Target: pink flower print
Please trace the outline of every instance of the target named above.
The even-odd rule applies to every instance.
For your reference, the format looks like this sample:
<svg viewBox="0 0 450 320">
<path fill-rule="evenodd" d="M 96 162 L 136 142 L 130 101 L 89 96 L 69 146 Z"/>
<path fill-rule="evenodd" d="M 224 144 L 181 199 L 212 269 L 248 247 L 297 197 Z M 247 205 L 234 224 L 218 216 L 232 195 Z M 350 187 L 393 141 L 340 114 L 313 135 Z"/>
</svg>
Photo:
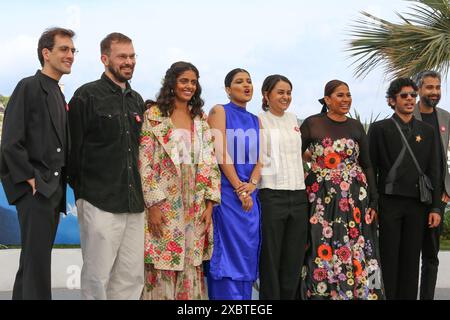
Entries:
<svg viewBox="0 0 450 320">
<path fill-rule="evenodd" d="M 325 168 L 325 164 L 324 157 L 319 157 L 317 160 L 317 165 L 321 168 Z"/>
<path fill-rule="evenodd" d="M 318 223 L 318 219 L 316 215 L 313 215 L 310 219 L 310 223 L 314 225 Z"/>
<path fill-rule="evenodd" d="M 162 160 L 162 164 L 163 168 L 168 168 L 170 165 L 170 161 L 171 163 L 170 159 L 166 158 Z"/>
<path fill-rule="evenodd" d="M 184 301 L 189 300 L 189 296 L 187 292 L 181 292 L 177 294 L 177 296 L 176 300 L 179 300 Z"/>
<path fill-rule="evenodd" d="M 164 145 L 165 143 L 166 145 L 169 141 L 171 137 L 172 133 L 172 129 L 171 128 L 163 138 Z"/>
<path fill-rule="evenodd" d="M 142 144 L 146 144 L 150 142 L 150 140 L 151 140 L 149 136 L 145 135 L 146 136 L 141 136 L 140 142 L 141 146 Z"/>
<path fill-rule="evenodd" d="M 312 203 L 316 200 L 316 194 L 314 193 L 310 193 L 309 196 L 309 202 Z"/>
<path fill-rule="evenodd" d="M 197 175 L 196 179 L 196 183 L 202 183 L 208 186 L 212 185 L 211 184 L 211 180 L 204 176 L 199 174 L 200 175 Z"/>
<path fill-rule="evenodd" d="M 336 151 L 331 147 L 326 147 L 324 150 L 324 156 L 328 156 L 328 155 L 333 153 Z"/>
<path fill-rule="evenodd" d="M 166 252 L 167 253 L 164 253 L 161 257 L 163 261 L 167 262 L 171 261 L 171 254 L 170 254 Z"/>
<path fill-rule="evenodd" d="M 338 275 L 339 274 L 342 272 L 342 267 L 339 265 L 334 265 L 333 268 L 334 274 Z"/>
<path fill-rule="evenodd" d="M 154 253 L 154 246 L 152 243 L 149 247 L 149 251 L 148 251 L 150 255 L 154 255 L 155 251 Z"/>
<path fill-rule="evenodd" d="M 347 263 L 349 263 L 351 256 L 351 252 L 349 248 L 345 246 L 343 247 L 342 247 L 337 250 L 336 249 L 336 254 L 341 261 L 346 264 Z"/>
<path fill-rule="evenodd" d="M 350 187 L 350 184 L 344 181 L 342 183 L 341 181 L 340 187 L 342 191 L 348 191 Z"/>
<path fill-rule="evenodd" d="M 156 277 L 153 273 L 149 272 L 147 275 L 147 281 L 150 285 L 155 286 L 157 282 L 157 278 Z"/>
<path fill-rule="evenodd" d="M 362 248 L 364 248 L 365 244 L 365 240 L 363 236 L 360 236 L 357 241 L 357 244 Z"/>
<path fill-rule="evenodd" d="M 322 144 L 325 148 L 330 147 L 334 146 L 333 145 L 333 142 L 331 138 L 325 138 L 324 140 L 323 138 Z"/>
<path fill-rule="evenodd" d="M 332 238 L 333 234 L 333 231 L 331 227 L 327 227 L 323 229 L 323 236 L 328 239 Z"/>
<path fill-rule="evenodd" d="M 350 228 L 349 233 L 350 238 L 354 239 L 358 237 L 359 235 L 359 230 L 356 228 Z"/>
<path fill-rule="evenodd" d="M 347 198 L 344 198 L 339 201 L 339 207 L 342 212 L 348 212 L 350 210 L 348 200 Z"/>
<path fill-rule="evenodd" d="M 352 139 L 348 139 L 350 140 L 347 140 L 346 144 L 349 149 L 353 149 L 355 147 L 355 143 Z"/>
<path fill-rule="evenodd" d="M 168 251 L 178 253 L 178 254 L 182 252 L 182 248 L 174 241 L 170 241 L 167 245 L 166 251 L 167 249 Z"/>
<path fill-rule="evenodd" d="M 311 187 L 311 190 L 315 193 L 317 193 L 319 189 L 319 185 L 316 181 Z"/>
<path fill-rule="evenodd" d="M 314 280 L 319 281 L 319 282 L 325 280 L 327 277 L 327 270 L 322 268 L 319 268 L 314 270 L 313 275 Z"/>
<path fill-rule="evenodd" d="M 342 178 L 340 174 L 335 172 L 334 171 L 331 175 L 331 179 L 333 184 L 338 185 L 342 182 Z"/>
</svg>

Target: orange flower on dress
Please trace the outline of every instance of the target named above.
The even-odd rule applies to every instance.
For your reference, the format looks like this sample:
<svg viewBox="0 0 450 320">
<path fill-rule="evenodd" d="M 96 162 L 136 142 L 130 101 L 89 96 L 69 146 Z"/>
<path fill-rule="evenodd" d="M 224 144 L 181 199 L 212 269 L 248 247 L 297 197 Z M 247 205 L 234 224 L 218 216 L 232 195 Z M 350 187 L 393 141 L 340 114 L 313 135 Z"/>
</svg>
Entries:
<svg viewBox="0 0 450 320">
<path fill-rule="evenodd" d="M 325 166 L 330 169 L 336 169 L 341 162 L 341 160 L 340 156 L 336 153 L 329 153 L 325 158 Z"/>
<path fill-rule="evenodd" d="M 319 258 L 326 261 L 330 261 L 332 258 L 332 249 L 329 245 L 325 244 L 322 245 L 318 247 L 318 254 Z"/>
<path fill-rule="evenodd" d="M 353 212 L 353 216 L 356 223 L 359 224 L 361 223 L 361 212 L 359 208 L 354 208 Z"/>
<path fill-rule="evenodd" d="M 360 262 L 359 261 L 355 259 L 354 261 L 353 259 L 354 273 L 356 278 L 360 276 L 361 276 L 363 269 L 362 271 L 362 266 Z"/>
</svg>

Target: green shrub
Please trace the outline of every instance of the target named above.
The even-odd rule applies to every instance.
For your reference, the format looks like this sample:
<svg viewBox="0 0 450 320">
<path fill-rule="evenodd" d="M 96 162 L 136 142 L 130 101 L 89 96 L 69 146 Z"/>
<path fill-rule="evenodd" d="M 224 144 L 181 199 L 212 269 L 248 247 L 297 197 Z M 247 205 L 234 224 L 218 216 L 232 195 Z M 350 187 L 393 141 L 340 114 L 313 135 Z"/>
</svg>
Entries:
<svg viewBox="0 0 450 320">
<path fill-rule="evenodd" d="M 448 211 L 446 211 L 444 215 L 443 223 L 442 238 L 445 239 L 450 240 L 450 210 Z"/>
</svg>

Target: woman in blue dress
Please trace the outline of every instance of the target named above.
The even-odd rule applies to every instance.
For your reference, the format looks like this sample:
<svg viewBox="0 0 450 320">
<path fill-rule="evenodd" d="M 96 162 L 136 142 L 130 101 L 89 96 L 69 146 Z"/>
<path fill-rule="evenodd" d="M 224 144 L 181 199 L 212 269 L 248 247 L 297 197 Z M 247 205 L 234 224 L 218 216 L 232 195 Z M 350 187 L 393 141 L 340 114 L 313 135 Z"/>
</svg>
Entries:
<svg viewBox="0 0 450 320">
<path fill-rule="evenodd" d="M 212 130 L 215 140 L 216 153 L 221 171 L 221 186 L 222 204 L 214 208 L 213 213 L 214 247 L 207 274 L 209 296 L 210 300 L 251 300 L 252 292 L 252 286 L 258 277 L 259 256 L 261 239 L 260 230 L 260 207 L 257 196 L 257 187 L 260 177 L 261 168 L 259 161 L 260 124 L 257 117 L 246 110 L 247 103 L 253 98 L 253 86 L 251 78 L 248 72 L 242 69 L 234 69 L 225 77 L 225 88 L 231 102 L 225 105 L 216 105 L 211 111 L 208 121 Z"/>
</svg>

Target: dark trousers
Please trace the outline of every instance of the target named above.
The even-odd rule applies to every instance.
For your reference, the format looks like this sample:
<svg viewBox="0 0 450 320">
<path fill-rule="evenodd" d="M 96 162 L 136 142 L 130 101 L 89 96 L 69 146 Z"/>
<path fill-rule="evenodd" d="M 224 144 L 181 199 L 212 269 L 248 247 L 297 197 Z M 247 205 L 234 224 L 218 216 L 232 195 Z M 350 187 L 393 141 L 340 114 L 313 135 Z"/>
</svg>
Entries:
<svg viewBox="0 0 450 320">
<path fill-rule="evenodd" d="M 308 225 L 308 205 L 306 191 L 283 191 L 267 189 L 262 189 L 259 194 L 262 211 L 262 244 L 260 258 L 260 300 L 292 300 L 296 298 L 300 280 L 301 270 L 304 260 L 307 237 Z"/>
<path fill-rule="evenodd" d="M 416 199 L 408 197 L 381 195 L 379 203 L 380 207 L 379 211 L 380 221 L 379 229 L 380 231 L 380 258 L 386 296 L 387 300 L 417 300 L 420 255 L 422 244 L 424 225 L 426 222 L 429 212 L 428 208 Z"/>
<path fill-rule="evenodd" d="M 51 300 L 51 253 L 59 221 L 59 210 L 61 201 L 63 194 L 63 188 L 59 186 L 54 195 L 49 200 L 37 192 L 33 197 L 31 190 L 16 203 L 20 227 L 22 248 L 20 256 L 20 262 L 14 285 L 12 300 Z"/>
<path fill-rule="evenodd" d="M 439 226 L 439 227 L 430 229 L 427 222 L 425 225 L 422 247 L 422 264 L 421 271 L 420 294 L 420 300 L 432 300 L 434 299 L 439 263 L 438 255 L 440 246 L 440 238 L 443 226 L 443 220 Z M 446 204 L 444 202 L 441 207 L 442 217 L 444 217 Z"/>
</svg>

